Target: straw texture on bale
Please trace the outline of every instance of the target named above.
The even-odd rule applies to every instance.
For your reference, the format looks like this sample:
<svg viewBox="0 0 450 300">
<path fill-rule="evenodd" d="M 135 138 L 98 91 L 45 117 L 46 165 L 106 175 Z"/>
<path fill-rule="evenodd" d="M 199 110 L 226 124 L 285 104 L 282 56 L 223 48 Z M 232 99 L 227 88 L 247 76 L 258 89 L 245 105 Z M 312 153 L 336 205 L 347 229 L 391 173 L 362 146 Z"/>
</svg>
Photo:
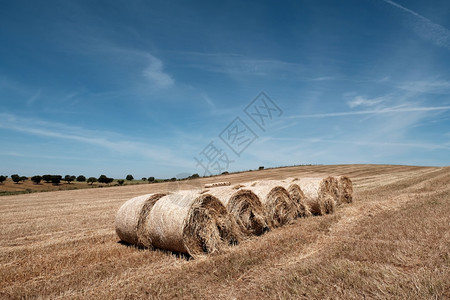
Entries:
<svg viewBox="0 0 450 300">
<path fill-rule="evenodd" d="M 264 207 L 267 221 L 270 227 L 279 227 L 292 222 L 297 217 L 297 207 L 291 198 L 287 190 L 283 186 L 283 182 L 272 180 L 255 182 L 246 185 L 246 189 L 250 190 L 257 195 Z"/>
<path fill-rule="evenodd" d="M 326 178 L 303 178 L 296 181 L 306 197 L 305 201 L 309 207 L 312 214 L 315 215 L 323 215 L 329 213 L 333 213 L 335 209 L 336 203 L 336 180 L 330 176 Z"/>
<path fill-rule="evenodd" d="M 248 189 L 236 189 L 233 187 L 219 187 L 207 192 L 219 199 L 226 207 L 228 211 L 233 217 L 237 224 L 241 233 L 245 236 L 256 235 L 260 235 L 269 229 L 266 219 L 264 207 L 257 195 Z"/>
<path fill-rule="evenodd" d="M 353 185 L 351 179 L 346 176 L 340 176 L 338 180 L 339 194 L 339 199 L 340 203 L 352 203 L 353 201 Z"/>
<path fill-rule="evenodd" d="M 236 224 L 222 203 L 215 197 L 206 193 L 201 194 L 197 191 L 180 191 L 161 198 L 153 207 L 149 215 L 147 226 L 148 233 L 151 238 L 153 246 L 159 248 L 172 251 L 190 254 L 192 256 L 197 256 L 202 254 L 218 252 L 228 245 L 237 243 L 239 238 L 239 232 Z"/>
<path fill-rule="evenodd" d="M 156 194 L 149 194 L 143 195 L 130 199 L 121 206 L 116 215 L 115 224 L 116 233 L 122 241 L 139 246 L 147 247 L 151 247 L 151 240 L 146 229 L 148 218 L 148 214 L 155 203 L 166 194 L 160 193 Z"/>
<path fill-rule="evenodd" d="M 339 205 L 340 203 L 339 184 L 338 179 L 332 176 L 328 176 L 328 177 L 324 179 L 325 188 L 329 191 L 330 196 L 331 196 L 335 203 L 335 204 Z"/>
<path fill-rule="evenodd" d="M 205 186 L 203 187 L 208 188 L 216 187 L 225 186 L 229 186 L 232 184 L 229 182 L 215 182 L 217 183 L 213 183 L 205 184 Z"/>
<path fill-rule="evenodd" d="M 308 217 L 312 215 L 310 208 L 306 200 L 308 200 L 307 199 L 299 185 L 294 181 L 298 180 L 299 179 L 288 179 L 283 182 L 287 182 L 286 183 L 282 185 L 285 187 L 289 194 L 293 202 L 296 204 L 297 208 L 297 217 Z"/>
</svg>

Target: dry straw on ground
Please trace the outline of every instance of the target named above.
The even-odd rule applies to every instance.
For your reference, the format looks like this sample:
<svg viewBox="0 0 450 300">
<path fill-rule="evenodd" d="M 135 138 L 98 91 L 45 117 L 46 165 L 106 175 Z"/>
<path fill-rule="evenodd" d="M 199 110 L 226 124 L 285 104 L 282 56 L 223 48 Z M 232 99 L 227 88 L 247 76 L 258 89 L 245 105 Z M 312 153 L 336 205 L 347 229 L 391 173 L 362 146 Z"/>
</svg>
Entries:
<svg viewBox="0 0 450 300">
<path fill-rule="evenodd" d="M 215 183 L 211 183 L 207 184 L 206 183 L 204 187 L 206 188 L 210 188 L 224 186 L 229 186 L 232 184 L 229 182 L 217 182 Z"/>
<path fill-rule="evenodd" d="M 272 180 L 265 181 L 252 182 L 245 185 L 245 189 L 251 190 L 252 192 L 256 194 L 264 206 L 267 221 L 270 227 L 279 227 L 292 222 L 297 215 L 297 207 L 291 198 L 287 190 L 283 186 L 283 182 Z"/>
<path fill-rule="evenodd" d="M 234 218 L 241 232 L 244 236 L 259 235 L 268 230 L 264 207 L 257 195 L 248 189 L 242 189 L 231 187 L 220 187 L 209 190 L 208 193 L 218 198 L 226 207 L 228 211 Z"/>
<path fill-rule="evenodd" d="M 151 241 L 146 228 L 149 213 L 154 204 L 162 197 L 167 194 L 157 193 L 155 194 L 149 194 L 143 195 L 130 199 L 121 206 L 116 215 L 115 222 L 115 226 L 116 232 L 120 239 L 128 243 L 140 246 L 149 247 L 151 246 Z"/>
<path fill-rule="evenodd" d="M 339 196 L 339 203 L 352 203 L 353 199 L 353 185 L 351 179 L 346 176 L 340 176 L 338 180 Z"/>
<path fill-rule="evenodd" d="M 314 215 L 323 215 L 329 213 L 333 213 L 335 209 L 336 203 L 336 198 L 338 198 L 338 194 L 337 190 L 336 179 L 330 176 L 325 178 L 302 178 L 295 181 L 299 186 L 303 192 L 306 197 L 306 202 L 310 208 L 311 213 Z"/>
<path fill-rule="evenodd" d="M 222 203 L 215 197 L 206 193 L 201 194 L 197 191 L 188 190 L 186 191 L 180 191 L 163 197 L 154 205 L 149 214 L 147 226 L 148 233 L 151 238 L 153 246 L 162 249 L 189 254 L 195 256 L 207 253 L 213 253 L 224 249 L 227 245 L 237 243 L 240 235 L 235 222 Z"/>
</svg>

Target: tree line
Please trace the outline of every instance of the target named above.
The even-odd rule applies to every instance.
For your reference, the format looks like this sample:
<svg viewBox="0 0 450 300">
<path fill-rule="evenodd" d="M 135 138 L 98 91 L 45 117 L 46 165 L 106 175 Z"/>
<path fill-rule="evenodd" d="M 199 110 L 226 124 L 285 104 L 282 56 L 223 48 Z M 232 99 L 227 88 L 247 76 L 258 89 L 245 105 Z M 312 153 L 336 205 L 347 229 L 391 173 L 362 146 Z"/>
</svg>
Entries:
<svg viewBox="0 0 450 300">
<path fill-rule="evenodd" d="M 74 181 L 81 182 L 86 182 L 91 185 L 96 182 L 108 184 L 108 185 L 114 181 L 114 178 L 105 175 L 101 175 L 97 178 L 98 177 L 91 177 L 87 178 L 83 175 L 76 176 L 72 175 L 65 175 L 64 177 L 60 175 L 53 175 L 49 174 L 43 175 L 35 175 L 30 178 L 26 176 L 21 176 L 17 174 L 13 174 L 10 178 L 15 183 L 24 182 L 29 179 L 35 184 L 39 184 L 43 181 L 46 183 L 51 183 L 57 185 L 64 181 L 69 184 Z M 156 182 L 155 177 L 143 177 L 142 180 L 151 183 Z M 4 175 L 0 175 L 0 185 L 9 177 Z M 131 181 L 135 178 L 130 174 L 126 175 L 126 180 Z M 118 179 L 117 181 L 120 186 L 126 181 L 122 179 Z"/>
<path fill-rule="evenodd" d="M 49 174 L 43 175 L 35 175 L 30 178 L 26 176 L 21 176 L 17 174 L 13 174 L 10 178 L 15 183 L 24 182 L 29 179 L 35 184 L 39 184 L 43 181 L 46 183 L 52 183 L 53 185 L 57 185 L 64 181 L 68 184 L 74 181 L 81 182 L 86 182 L 91 185 L 96 182 L 108 184 L 108 185 L 114 181 L 114 178 L 109 177 L 105 175 L 101 175 L 97 178 L 95 177 L 91 177 L 87 178 L 83 175 L 76 176 L 72 175 L 65 175 L 64 177 L 60 175 L 53 175 Z M 175 181 L 178 179 L 174 177 L 169 179 L 156 179 L 152 176 L 150 177 L 142 177 L 141 180 L 144 181 L 148 181 L 148 183 L 164 182 L 169 181 Z M 9 176 L 0 175 L 0 184 L 2 184 Z M 194 179 L 200 177 L 197 173 L 183 179 Z M 129 174 L 124 178 L 128 181 L 134 180 L 133 175 Z M 117 182 L 120 186 L 126 181 L 122 179 L 118 179 Z"/>
</svg>

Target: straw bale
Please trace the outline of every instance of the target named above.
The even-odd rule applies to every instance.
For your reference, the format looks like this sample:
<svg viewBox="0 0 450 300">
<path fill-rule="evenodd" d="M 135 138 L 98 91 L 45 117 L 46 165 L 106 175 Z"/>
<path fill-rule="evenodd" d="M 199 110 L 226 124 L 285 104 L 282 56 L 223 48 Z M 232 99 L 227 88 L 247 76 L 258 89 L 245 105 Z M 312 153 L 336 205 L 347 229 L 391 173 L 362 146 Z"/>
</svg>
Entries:
<svg viewBox="0 0 450 300">
<path fill-rule="evenodd" d="M 353 186 L 352 182 L 349 177 L 345 176 L 340 176 L 338 180 L 339 195 L 340 203 L 352 203 L 353 201 Z"/>
<path fill-rule="evenodd" d="M 226 207 L 228 211 L 233 217 L 237 224 L 241 233 L 245 236 L 256 235 L 260 235 L 269 229 L 266 219 L 264 207 L 257 195 L 250 190 L 231 187 L 221 187 L 212 189 L 208 193 L 219 199 Z"/>
<path fill-rule="evenodd" d="M 151 238 L 153 246 L 159 248 L 183 253 L 187 253 L 193 256 L 218 252 L 228 245 L 237 243 L 240 235 L 235 222 L 222 203 L 215 197 L 206 193 L 201 193 L 198 191 L 188 190 L 186 191 L 181 191 L 162 197 L 153 207 L 149 214 L 147 226 L 148 233 Z"/>
<path fill-rule="evenodd" d="M 245 188 L 251 191 L 257 195 L 264 207 L 267 221 L 270 227 L 279 227 L 292 222 L 297 215 L 297 206 L 291 198 L 287 190 L 283 186 L 283 182 L 274 180 L 267 180 L 263 181 L 258 181 L 245 184 Z"/>
<path fill-rule="evenodd" d="M 151 247 L 151 240 L 147 233 L 146 228 L 147 218 L 150 211 L 154 204 L 162 197 L 167 194 L 162 193 L 158 193 L 156 194 L 148 194 L 139 196 L 126 201 L 119 209 L 116 215 L 115 224 L 116 233 L 122 241 L 139 246 L 147 247 Z"/>
</svg>

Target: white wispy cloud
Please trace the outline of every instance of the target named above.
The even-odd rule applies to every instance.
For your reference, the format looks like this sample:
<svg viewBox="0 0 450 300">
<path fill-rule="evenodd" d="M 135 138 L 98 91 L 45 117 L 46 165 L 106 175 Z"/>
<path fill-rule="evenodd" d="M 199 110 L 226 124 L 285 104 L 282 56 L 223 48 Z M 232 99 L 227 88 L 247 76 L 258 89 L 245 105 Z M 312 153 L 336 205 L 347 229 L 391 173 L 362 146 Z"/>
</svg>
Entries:
<svg viewBox="0 0 450 300">
<path fill-rule="evenodd" d="M 27 105 L 29 106 L 33 104 L 40 96 L 42 91 L 40 88 L 36 93 L 31 96 L 27 101 Z"/>
<path fill-rule="evenodd" d="M 114 62 L 119 59 L 121 63 L 130 66 L 122 70 L 124 77 L 128 72 L 128 76 L 138 74 L 144 78 L 145 78 L 152 88 L 157 88 L 162 89 L 172 87 L 175 83 L 173 76 L 166 71 L 164 66 L 164 62 L 151 51 L 121 46 L 114 42 L 101 37 L 92 36 L 90 37 L 84 37 L 76 49 L 75 52 L 87 55 L 97 55 L 100 59 L 104 59 L 110 62 Z"/>
<path fill-rule="evenodd" d="M 11 114 L 0 113 L 0 128 L 21 132 L 32 135 L 73 141 L 102 147 L 116 153 L 137 155 L 143 158 L 154 160 L 156 162 L 173 166 L 192 167 L 193 163 L 191 160 L 187 160 L 172 152 L 170 148 L 162 146 L 156 146 L 155 143 L 148 143 L 140 141 L 131 140 L 119 134 L 108 132 L 87 130 L 80 127 L 69 126 L 61 123 L 44 121 L 36 119 L 25 118 Z"/>
<path fill-rule="evenodd" d="M 329 76 L 322 76 L 320 77 L 316 77 L 311 79 L 311 81 L 326 81 L 335 80 L 336 78 L 337 77 Z"/>
<path fill-rule="evenodd" d="M 298 73 L 304 70 L 304 66 L 301 64 L 277 59 L 265 58 L 256 58 L 234 53 L 213 53 L 187 52 L 179 51 L 174 53 L 184 57 L 184 59 L 189 58 L 189 62 L 187 65 L 190 67 L 201 69 L 206 71 L 227 74 L 231 76 L 247 75 L 260 76 L 280 76 L 280 74 L 289 74 Z"/>
<path fill-rule="evenodd" d="M 149 64 L 143 72 L 144 76 L 148 79 L 153 86 L 159 88 L 166 88 L 170 87 L 174 85 L 174 80 L 169 74 L 164 71 L 163 63 L 161 60 L 150 54 L 146 54 L 149 60 Z"/>
<path fill-rule="evenodd" d="M 276 141 L 284 141 L 301 143 L 306 144 L 319 144 L 321 143 L 326 144 L 331 143 L 336 144 L 355 145 L 368 146 L 391 147 L 419 148 L 428 150 L 445 149 L 450 149 L 450 146 L 446 144 L 439 144 L 424 142 L 393 142 L 371 141 L 354 140 L 346 139 L 347 140 L 339 139 L 330 139 L 325 137 L 307 138 L 281 138 L 275 137 L 271 138 L 271 142 Z"/>
<path fill-rule="evenodd" d="M 370 99 L 360 96 L 356 96 L 351 100 L 347 102 L 348 106 L 351 108 L 362 106 L 368 107 L 373 106 L 377 104 L 381 103 L 385 101 L 385 98 L 383 97 L 376 98 L 372 99 Z"/>
<path fill-rule="evenodd" d="M 432 80 L 420 80 L 418 81 L 412 81 L 408 82 L 400 83 L 397 87 L 404 90 L 412 92 L 424 93 L 441 94 L 446 94 L 450 93 L 450 81 L 440 80 L 430 81 Z"/>
<path fill-rule="evenodd" d="M 433 107 L 391 107 L 371 110 L 351 111 L 342 112 L 328 113 L 310 114 L 291 116 L 286 117 L 292 119 L 301 118 L 316 118 L 339 117 L 343 116 L 364 115 L 376 115 L 396 113 L 419 112 L 441 111 L 445 111 L 450 110 L 450 106 L 437 106 Z"/>
<path fill-rule="evenodd" d="M 444 47 L 450 49 L 450 31 L 440 25 L 433 22 L 427 18 L 414 11 L 403 6 L 393 1 L 389 0 L 382 0 L 385 2 L 415 17 L 416 21 L 413 27 L 415 32 L 422 38 L 426 40 L 430 40 L 432 42 L 436 45 Z"/>
</svg>

